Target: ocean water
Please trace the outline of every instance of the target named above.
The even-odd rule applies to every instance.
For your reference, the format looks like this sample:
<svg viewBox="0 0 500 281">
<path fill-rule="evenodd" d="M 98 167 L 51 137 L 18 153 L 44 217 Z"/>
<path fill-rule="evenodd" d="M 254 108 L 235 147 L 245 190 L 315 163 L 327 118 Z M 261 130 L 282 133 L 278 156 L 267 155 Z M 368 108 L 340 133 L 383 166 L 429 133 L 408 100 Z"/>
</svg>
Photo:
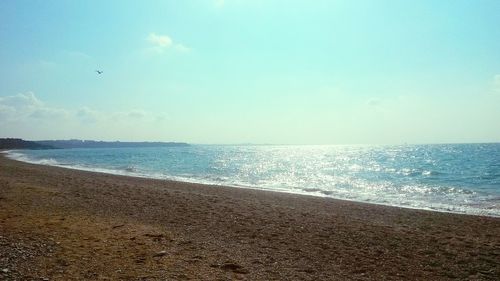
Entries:
<svg viewBox="0 0 500 281">
<path fill-rule="evenodd" d="M 500 144 L 442 144 L 436 145 L 363 146 L 282 146 L 278 145 L 248 146 L 194 145 L 183 147 L 141 148 L 26 150 L 17 150 L 8 152 L 9 157 L 19 160 L 34 163 L 124 175 L 165 179 L 248 188 L 262 189 L 343 199 L 412 208 L 490 216 L 500 216 Z"/>
</svg>

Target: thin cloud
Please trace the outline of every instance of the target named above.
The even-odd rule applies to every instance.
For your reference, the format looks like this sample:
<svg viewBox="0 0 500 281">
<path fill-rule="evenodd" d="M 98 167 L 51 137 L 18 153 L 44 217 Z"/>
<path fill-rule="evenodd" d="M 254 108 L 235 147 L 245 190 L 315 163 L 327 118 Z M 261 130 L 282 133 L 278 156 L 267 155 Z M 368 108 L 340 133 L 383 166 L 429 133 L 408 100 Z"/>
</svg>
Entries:
<svg viewBox="0 0 500 281">
<path fill-rule="evenodd" d="M 36 119 L 66 118 L 70 112 L 64 109 L 46 106 L 41 100 L 37 98 L 33 92 L 27 92 L 15 95 L 3 97 L 0 97 L 0 115 L 2 119 L 7 121 L 22 120 L 27 118 Z"/>
<path fill-rule="evenodd" d="M 2 121 L 11 121 L 24 118 L 30 115 L 36 111 L 36 110 L 44 107 L 43 103 L 31 92 L 27 92 L 25 93 L 20 93 L 16 95 L 0 97 L 0 116 L 2 117 Z"/>
<path fill-rule="evenodd" d="M 29 115 L 30 118 L 39 119 L 55 119 L 66 118 L 69 116 L 69 112 L 63 109 L 44 107 L 40 108 L 38 108 Z"/>
<path fill-rule="evenodd" d="M 189 52 L 191 49 L 187 47 L 182 44 L 176 44 L 175 47 L 176 50 L 180 52 Z"/>
<path fill-rule="evenodd" d="M 0 124 L 11 119 L 11 117 L 16 115 L 16 110 L 12 107 L 1 104 L 1 101 L 0 104 Z"/>
<path fill-rule="evenodd" d="M 148 41 L 153 45 L 160 48 L 168 48 L 172 46 L 173 42 L 171 38 L 169 36 L 165 35 L 158 35 L 155 33 L 151 33 L 148 37 Z"/>
<path fill-rule="evenodd" d="M 76 122 L 85 124 L 102 122 L 106 123 L 110 122 L 115 123 L 135 121 L 140 122 L 147 122 L 156 121 L 156 117 L 150 113 L 141 109 L 134 109 L 127 111 L 106 112 L 95 110 L 86 106 L 78 109 L 71 109 L 48 106 L 44 102 L 37 98 L 33 91 L 10 96 L 0 97 L 0 123 L 16 121 L 29 123 L 34 120 L 41 120 L 59 122 L 63 120 L 66 122 Z"/>
<path fill-rule="evenodd" d="M 149 49 L 157 53 L 161 53 L 169 49 L 173 49 L 177 51 L 183 52 L 187 52 L 191 49 L 190 48 L 181 43 L 175 42 L 174 41 L 170 36 L 166 35 L 162 35 L 154 33 L 150 33 L 148 37 L 147 36 L 147 40 L 150 44 L 151 45 Z"/>
<path fill-rule="evenodd" d="M 88 107 L 82 107 L 76 112 L 76 116 L 81 122 L 86 123 L 95 123 L 98 119 L 99 121 L 100 113 Z"/>
<path fill-rule="evenodd" d="M 20 93 L 16 95 L 8 96 L 4 97 L 0 97 L 0 104 L 2 105 L 11 107 L 16 108 L 21 108 L 38 107 L 43 106 L 43 103 L 35 96 L 33 92 L 28 92 L 24 93 Z"/>
<path fill-rule="evenodd" d="M 141 119 L 147 116 L 146 112 L 145 112 L 141 110 L 133 110 L 127 113 L 128 118 L 129 117 L 135 119 Z"/>
</svg>

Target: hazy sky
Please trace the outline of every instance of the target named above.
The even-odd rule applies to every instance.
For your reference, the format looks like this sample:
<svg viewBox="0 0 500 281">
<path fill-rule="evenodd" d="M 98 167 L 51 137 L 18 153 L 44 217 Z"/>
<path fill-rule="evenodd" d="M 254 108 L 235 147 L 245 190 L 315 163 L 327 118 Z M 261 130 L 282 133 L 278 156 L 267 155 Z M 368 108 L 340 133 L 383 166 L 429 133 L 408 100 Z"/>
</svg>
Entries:
<svg viewBox="0 0 500 281">
<path fill-rule="evenodd" d="M 270 143 L 303 144 L 401 143 L 500 142 L 500 0 L 362 1 L 270 1 L 248 0 L 148 1 L 4 1 L 0 2 L 0 137 L 20 137 L 28 139 L 76 138 L 106 140 L 155 140 L 200 143 Z M 96 73 L 96 68 L 105 72 L 100 75 Z"/>
</svg>

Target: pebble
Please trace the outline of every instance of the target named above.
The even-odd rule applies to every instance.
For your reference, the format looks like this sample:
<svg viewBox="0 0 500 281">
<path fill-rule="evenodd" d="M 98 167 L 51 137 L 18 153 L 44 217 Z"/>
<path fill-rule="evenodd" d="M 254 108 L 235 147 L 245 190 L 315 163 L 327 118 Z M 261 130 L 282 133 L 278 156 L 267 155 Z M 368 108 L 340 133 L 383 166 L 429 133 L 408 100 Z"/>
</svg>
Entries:
<svg viewBox="0 0 500 281">
<path fill-rule="evenodd" d="M 3 269 L 2 270 L 3 273 L 8 273 L 9 271 L 9 269 L 7 268 L 5 268 Z"/>
<path fill-rule="evenodd" d="M 164 256 L 168 253 L 164 250 L 162 251 L 158 252 L 153 256 L 155 257 L 159 257 Z"/>
</svg>

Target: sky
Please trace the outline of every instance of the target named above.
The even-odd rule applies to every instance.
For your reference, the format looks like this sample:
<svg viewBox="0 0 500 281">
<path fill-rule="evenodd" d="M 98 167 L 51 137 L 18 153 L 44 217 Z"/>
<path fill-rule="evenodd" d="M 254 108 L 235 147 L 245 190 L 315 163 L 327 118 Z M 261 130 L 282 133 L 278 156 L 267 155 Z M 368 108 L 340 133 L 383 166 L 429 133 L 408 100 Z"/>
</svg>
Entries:
<svg viewBox="0 0 500 281">
<path fill-rule="evenodd" d="M 270 144 L 378 144 L 500 142 L 500 0 L 345 1 L 199 0 L 187 1 L 42 1 L 0 0 L 0 137 L 16 137 L 33 140 L 48 139 L 81 139 L 135 141 L 176 141 L 207 144 L 265 143 Z"/>
</svg>

